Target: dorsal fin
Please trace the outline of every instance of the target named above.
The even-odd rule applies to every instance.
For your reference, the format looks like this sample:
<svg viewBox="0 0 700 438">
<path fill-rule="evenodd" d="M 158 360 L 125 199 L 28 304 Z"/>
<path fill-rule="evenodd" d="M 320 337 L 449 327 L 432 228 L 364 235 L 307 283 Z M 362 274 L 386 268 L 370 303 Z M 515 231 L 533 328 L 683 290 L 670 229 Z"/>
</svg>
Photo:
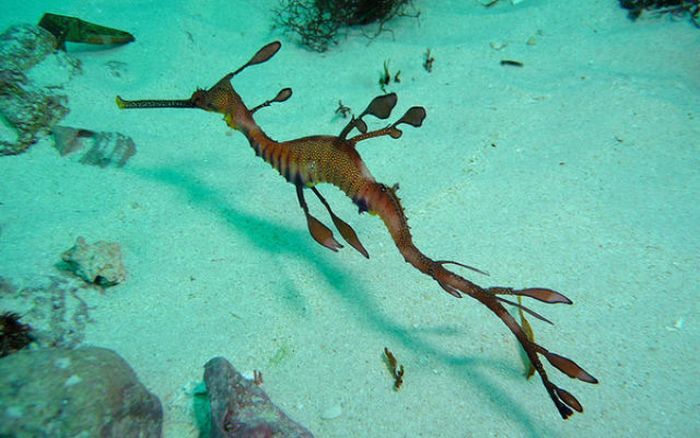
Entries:
<svg viewBox="0 0 700 438">
<path fill-rule="evenodd" d="M 371 115 L 380 119 L 385 119 L 389 117 L 397 102 L 397 94 L 392 92 L 391 93 L 375 97 L 361 114 L 356 119 L 354 116 L 341 132 L 339 136 L 341 138 L 345 138 L 350 131 L 355 127 L 362 134 L 367 133 L 367 124 L 361 119 L 366 115 Z"/>
<path fill-rule="evenodd" d="M 414 127 L 421 127 L 422 123 L 426 116 L 426 112 L 424 108 L 419 106 L 415 106 L 408 109 L 404 115 L 391 126 L 396 126 L 403 123 L 408 124 Z"/>
<path fill-rule="evenodd" d="M 251 109 L 250 110 L 250 114 L 254 113 L 261 108 L 266 107 L 272 104 L 272 103 L 276 103 L 283 102 L 289 99 L 292 95 L 292 88 L 284 88 L 278 92 L 278 93 L 273 99 L 265 101 L 265 102 Z"/>
<path fill-rule="evenodd" d="M 234 76 L 239 73 L 246 68 L 250 66 L 266 62 L 277 53 L 281 47 L 281 43 L 279 41 L 275 41 L 270 43 L 263 47 L 245 64 L 232 73 L 231 72 L 231 76 Z"/>
<path fill-rule="evenodd" d="M 368 106 L 361 114 L 358 118 L 362 118 L 363 116 L 368 114 L 381 119 L 385 119 L 389 117 L 397 102 L 397 97 L 396 93 L 390 93 L 388 94 L 376 97 L 372 100 Z"/>
</svg>

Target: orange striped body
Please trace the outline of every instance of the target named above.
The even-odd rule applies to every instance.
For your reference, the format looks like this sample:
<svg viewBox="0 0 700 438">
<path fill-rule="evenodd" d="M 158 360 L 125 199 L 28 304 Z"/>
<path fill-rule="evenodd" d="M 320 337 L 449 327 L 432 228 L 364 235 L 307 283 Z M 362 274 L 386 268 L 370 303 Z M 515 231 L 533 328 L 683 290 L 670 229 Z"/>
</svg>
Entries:
<svg viewBox="0 0 700 438">
<path fill-rule="evenodd" d="M 308 187 L 323 183 L 329 183 L 339 188 L 357 205 L 361 213 L 367 211 L 380 217 L 384 223 L 405 260 L 421 271 L 429 274 L 440 269 L 432 260 L 419 251 L 413 243 L 406 216 L 395 189 L 375 181 L 357 151 L 353 141 L 334 136 L 311 136 L 284 142 L 277 142 L 269 138 L 260 129 L 254 129 L 245 133 L 256 154 L 278 171 L 287 181 L 293 184 Z"/>
<path fill-rule="evenodd" d="M 352 141 L 333 136 L 313 136 L 282 142 L 277 142 L 270 139 L 261 131 L 251 131 L 248 136 L 251 146 L 256 154 L 278 171 L 289 183 L 309 187 L 322 183 L 328 183 L 337 187 L 341 190 L 357 204 L 361 211 L 368 211 L 367 197 L 370 188 L 377 184 L 356 150 Z"/>
</svg>

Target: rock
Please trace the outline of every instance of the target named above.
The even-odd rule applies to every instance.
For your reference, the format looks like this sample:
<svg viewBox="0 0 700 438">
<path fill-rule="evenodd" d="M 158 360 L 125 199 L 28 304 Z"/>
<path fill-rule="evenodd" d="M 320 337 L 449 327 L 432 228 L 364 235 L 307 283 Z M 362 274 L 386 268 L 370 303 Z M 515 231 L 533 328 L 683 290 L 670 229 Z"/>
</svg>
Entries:
<svg viewBox="0 0 700 438">
<path fill-rule="evenodd" d="M 55 126 L 52 131 L 54 142 L 54 146 L 59 152 L 63 156 L 80 151 L 79 163 L 103 167 L 122 167 L 136 152 L 136 148 L 132 139 L 124 134 L 112 132 L 96 132 L 91 130 L 59 126 Z"/>
<path fill-rule="evenodd" d="M 57 349 L 24 350 L 0 359 L 0 436 L 42 436 L 63 437 L 92 436 L 115 437 L 160 437 L 162 426 L 162 408 L 159 399 L 147 391 L 128 364 L 112 350 L 91 347 L 73 350 Z"/>
<path fill-rule="evenodd" d="M 0 277 L 0 299 L 3 309 L 15 312 L 22 316 L 22 322 L 31 326 L 33 342 L 29 347 L 58 347 L 71 348 L 80 344 L 84 337 L 86 324 L 90 320 L 88 304 L 78 294 L 84 291 L 84 283 L 79 279 L 54 276 L 39 276 L 19 280 L 15 279 L 11 280 Z"/>
<path fill-rule="evenodd" d="M 210 402 L 211 414 L 211 425 L 210 438 L 235 437 L 314 437 L 307 429 L 291 420 L 287 415 L 272 403 L 266 393 L 252 381 L 245 379 L 225 358 L 217 357 L 210 360 L 205 366 L 204 378 Z"/>
<path fill-rule="evenodd" d="M 2 56 L 2 66 L 4 70 L 8 70 L 16 72 L 26 72 L 34 66 L 52 54 L 55 50 L 56 39 L 50 34 L 40 27 L 26 24 L 13 25 L 0 35 L 0 44 Z"/>
<path fill-rule="evenodd" d="M 112 286 L 122 282 L 126 279 L 126 271 L 123 265 L 120 247 L 118 243 L 98 241 L 93 244 L 88 244 L 83 237 L 78 237 L 76 244 L 62 255 L 63 261 L 67 263 L 69 270 L 89 283 L 104 287 Z"/>
<path fill-rule="evenodd" d="M 0 35 L 0 156 L 22 153 L 44 136 L 53 133 L 56 148 L 64 155 L 82 148 L 80 163 L 106 167 L 110 165 L 121 167 L 136 151 L 133 140 L 123 134 L 111 132 L 96 132 L 90 130 L 55 126 L 68 114 L 68 96 L 58 93 L 82 68 L 79 60 L 63 51 L 58 51 L 54 48 L 60 44 L 50 32 L 40 27 L 25 24 L 12 26 Z M 55 20 L 74 20 L 74 18 L 48 14 Z M 77 28 L 71 31 L 85 31 L 86 29 Z"/>
<path fill-rule="evenodd" d="M 81 70 L 78 60 L 62 52 L 55 52 L 55 38 L 48 32 L 36 26 L 28 25 L 14 25 L 0 35 L 0 120 L 0 125 L 4 126 L 0 133 L 0 155 L 11 155 L 23 152 L 43 136 L 47 135 L 52 127 L 62 119 L 69 111 L 67 107 L 67 96 L 57 93 L 72 76 Z"/>
</svg>

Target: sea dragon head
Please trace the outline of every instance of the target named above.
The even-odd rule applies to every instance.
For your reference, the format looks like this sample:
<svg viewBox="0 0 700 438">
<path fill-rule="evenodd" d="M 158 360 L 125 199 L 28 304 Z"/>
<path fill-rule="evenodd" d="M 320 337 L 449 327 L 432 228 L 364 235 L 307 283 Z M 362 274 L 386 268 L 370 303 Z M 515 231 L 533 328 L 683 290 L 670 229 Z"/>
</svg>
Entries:
<svg viewBox="0 0 700 438">
<path fill-rule="evenodd" d="M 209 89 L 197 89 L 189 99 L 150 100 L 126 100 L 116 96 L 116 102 L 119 108 L 123 109 L 142 108 L 197 108 L 207 111 L 221 113 L 230 127 L 237 130 L 247 130 L 254 125 L 252 114 L 259 109 L 269 105 L 274 102 L 282 102 L 288 99 L 292 94 L 291 88 L 285 88 L 279 92 L 275 98 L 249 110 L 231 84 L 231 79 L 246 68 L 253 65 L 264 63 L 274 56 L 281 47 L 280 41 L 275 41 L 264 46 L 246 63 L 233 72 L 226 75 Z"/>
</svg>

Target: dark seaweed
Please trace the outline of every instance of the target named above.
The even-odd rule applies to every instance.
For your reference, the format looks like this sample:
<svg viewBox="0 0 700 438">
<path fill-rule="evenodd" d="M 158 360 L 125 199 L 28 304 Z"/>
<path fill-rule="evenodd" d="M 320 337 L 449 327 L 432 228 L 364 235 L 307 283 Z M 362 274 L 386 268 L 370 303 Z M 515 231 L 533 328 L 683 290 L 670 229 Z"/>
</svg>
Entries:
<svg viewBox="0 0 700 438">
<path fill-rule="evenodd" d="M 31 343 L 34 339 L 31 333 L 32 329 L 29 325 L 20 322 L 21 318 L 19 314 L 12 312 L 5 312 L 0 315 L 0 357 L 4 357 L 20 350 L 24 348 Z"/>
<path fill-rule="evenodd" d="M 413 8 L 412 0 L 280 0 L 278 6 L 273 11 L 275 15 L 274 22 L 275 26 L 299 35 L 301 44 L 318 52 L 325 52 L 331 44 L 337 43 L 337 38 L 343 28 L 351 26 L 362 26 L 378 22 L 379 26 L 375 33 L 368 35 L 371 39 L 385 30 L 384 23 L 397 16 L 418 16 L 418 12 Z"/>
<path fill-rule="evenodd" d="M 688 14 L 691 20 L 696 27 L 700 27 L 700 0 L 619 0 L 621 7 L 629 10 L 628 16 L 633 20 L 637 20 L 644 11 L 652 11 L 657 14 L 663 14 L 670 13 L 677 16 Z"/>
</svg>

